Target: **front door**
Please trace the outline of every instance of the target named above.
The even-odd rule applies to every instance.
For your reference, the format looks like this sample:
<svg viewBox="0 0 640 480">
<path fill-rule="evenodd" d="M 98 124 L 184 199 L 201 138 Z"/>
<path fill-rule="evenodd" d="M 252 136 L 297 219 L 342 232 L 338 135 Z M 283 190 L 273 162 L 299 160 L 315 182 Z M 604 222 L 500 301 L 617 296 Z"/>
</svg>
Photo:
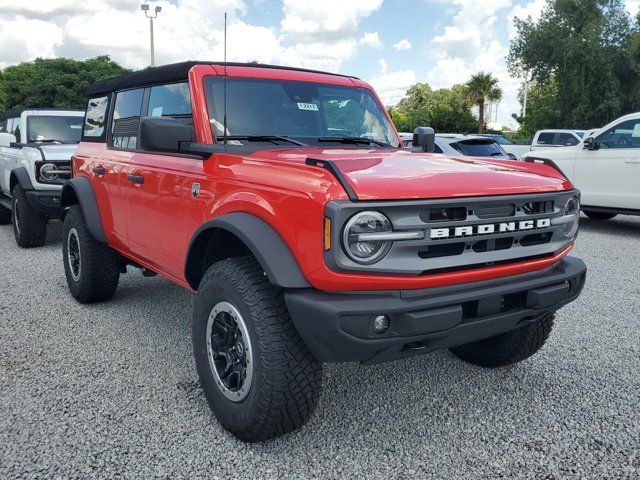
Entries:
<svg viewBox="0 0 640 480">
<path fill-rule="evenodd" d="M 615 208 L 640 210 L 640 119 L 622 121 L 595 138 L 599 146 L 597 150 L 581 150 L 577 155 L 574 172 L 575 186 L 582 191 L 582 204 L 588 206 L 606 207 Z"/>
</svg>

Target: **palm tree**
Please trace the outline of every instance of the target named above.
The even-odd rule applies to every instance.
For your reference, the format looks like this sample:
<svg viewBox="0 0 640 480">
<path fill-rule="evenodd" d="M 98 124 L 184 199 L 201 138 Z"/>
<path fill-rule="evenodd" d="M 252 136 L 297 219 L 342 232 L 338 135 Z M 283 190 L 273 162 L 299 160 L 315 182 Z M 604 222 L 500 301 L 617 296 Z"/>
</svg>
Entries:
<svg viewBox="0 0 640 480">
<path fill-rule="evenodd" d="M 498 80 L 490 73 L 480 72 L 470 78 L 466 85 L 468 88 L 468 100 L 471 105 L 477 105 L 479 110 L 478 125 L 478 132 L 482 134 L 484 126 L 484 120 L 485 102 L 492 102 L 501 100 L 502 96 L 502 91 L 498 85 Z"/>
</svg>

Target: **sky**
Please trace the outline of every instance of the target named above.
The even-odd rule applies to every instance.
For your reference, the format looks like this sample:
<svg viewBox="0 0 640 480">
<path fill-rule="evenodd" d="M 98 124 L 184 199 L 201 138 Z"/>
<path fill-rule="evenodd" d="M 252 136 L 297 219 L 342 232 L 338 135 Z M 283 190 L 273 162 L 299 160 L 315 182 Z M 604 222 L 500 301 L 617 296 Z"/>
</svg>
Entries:
<svg viewBox="0 0 640 480">
<path fill-rule="evenodd" d="M 493 72 L 503 91 L 503 99 L 492 113 L 498 122 L 513 128 L 517 125 L 510 115 L 521 110 L 516 97 L 522 80 L 508 76 L 505 59 L 514 30 L 513 18 L 540 17 L 545 0 L 162 0 L 149 3 L 163 8 L 154 24 L 156 65 L 188 60 L 223 60 L 224 11 L 228 14 L 227 60 L 232 61 L 253 61 L 317 69 L 357 76 L 373 85 L 386 105 L 394 105 L 402 98 L 407 88 L 417 82 L 427 82 L 434 88 L 449 87 L 456 83 L 464 83 L 477 71 Z M 84 59 L 106 54 L 122 65 L 131 68 L 142 68 L 149 65 L 149 24 L 140 8 L 140 0 L 0 0 L 0 68 L 39 57 L 65 57 Z M 635 15 L 640 8 L 640 0 L 626 0 L 627 9 Z"/>
</svg>

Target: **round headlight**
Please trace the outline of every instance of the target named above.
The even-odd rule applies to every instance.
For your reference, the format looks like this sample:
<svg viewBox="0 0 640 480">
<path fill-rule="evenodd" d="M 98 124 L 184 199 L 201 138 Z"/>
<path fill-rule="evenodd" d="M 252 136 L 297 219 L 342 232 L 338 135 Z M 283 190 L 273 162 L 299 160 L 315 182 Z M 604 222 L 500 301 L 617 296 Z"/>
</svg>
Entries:
<svg viewBox="0 0 640 480">
<path fill-rule="evenodd" d="M 40 167 L 40 176 L 45 180 L 49 181 L 53 181 L 57 179 L 58 178 L 57 174 L 49 172 L 57 170 L 57 168 L 55 164 L 50 163 L 46 163 Z"/>
<path fill-rule="evenodd" d="M 392 242 L 384 240 L 367 239 L 367 234 L 371 234 L 388 233 L 392 231 L 392 225 L 388 218 L 379 212 L 371 211 L 365 211 L 354 215 L 347 223 L 343 232 L 343 242 L 344 248 L 348 256 L 353 260 L 362 264 L 370 264 L 380 260 L 389 250 Z"/>
<path fill-rule="evenodd" d="M 574 217 L 563 224 L 563 230 L 564 233 L 567 238 L 573 238 L 577 233 L 579 225 L 580 211 L 580 204 L 578 198 L 572 196 L 565 205 L 564 210 L 564 217 Z"/>
</svg>

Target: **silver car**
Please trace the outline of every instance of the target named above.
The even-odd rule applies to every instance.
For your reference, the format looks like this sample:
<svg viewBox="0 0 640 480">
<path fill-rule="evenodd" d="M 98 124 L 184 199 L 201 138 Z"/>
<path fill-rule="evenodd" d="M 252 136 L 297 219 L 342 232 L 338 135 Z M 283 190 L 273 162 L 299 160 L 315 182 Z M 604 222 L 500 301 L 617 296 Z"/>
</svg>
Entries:
<svg viewBox="0 0 640 480">
<path fill-rule="evenodd" d="M 437 134 L 435 137 L 435 146 L 434 153 L 443 153 L 448 155 L 457 156 L 489 157 L 499 159 L 516 160 L 515 156 L 507 153 L 495 139 L 488 137 L 477 135 L 449 134 Z M 405 148 L 412 147 L 413 134 L 403 132 L 399 134 Z"/>
</svg>

